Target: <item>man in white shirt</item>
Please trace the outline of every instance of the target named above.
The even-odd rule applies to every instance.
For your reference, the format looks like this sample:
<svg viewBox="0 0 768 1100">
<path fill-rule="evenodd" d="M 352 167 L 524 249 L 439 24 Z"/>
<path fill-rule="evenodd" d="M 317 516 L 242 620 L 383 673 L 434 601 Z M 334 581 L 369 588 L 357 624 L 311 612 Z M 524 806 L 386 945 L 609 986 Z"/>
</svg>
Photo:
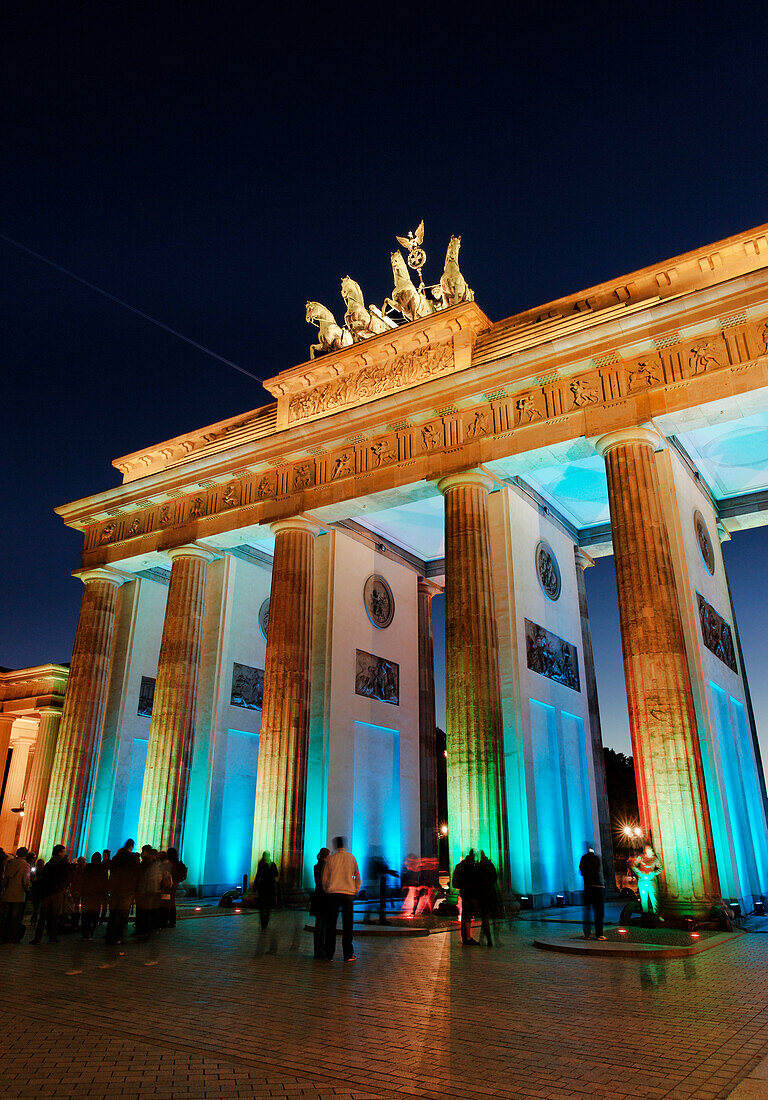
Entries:
<svg viewBox="0 0 768 1100">
<path fill-rule="evenodd" d="M 353 901 L 360 888 L 361 882 L 360 873 L 355 858 L 344 846 L 344 838 L 339 836 L 333 839 L 334 852 L 327 858 L 323 875 L 323 889 L 327 897 L 328 917 L 326 928 L 326 954 L 329 961 L 335 954 L 336 926 L 339 910 L 342 914 L 342 945 L 344 962 L 356 961 L 352 940 L 353 918 Z"/>
</svg>

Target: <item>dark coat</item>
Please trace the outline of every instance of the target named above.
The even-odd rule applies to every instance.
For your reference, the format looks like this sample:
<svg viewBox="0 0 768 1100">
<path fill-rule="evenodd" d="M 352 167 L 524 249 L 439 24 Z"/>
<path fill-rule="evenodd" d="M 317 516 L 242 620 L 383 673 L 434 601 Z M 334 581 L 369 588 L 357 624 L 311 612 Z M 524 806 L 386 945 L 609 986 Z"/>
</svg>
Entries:
<svg viewBox="0 0 768 1100">
<path fill-rule="evenodd" d="M 272 908 L 276 904 L 278 872 L 275 862 L 269 863 L 262 859 L 257 866 L 257 871 L 255 879 L 255 888 L 259 899 L 259 903 L 262 908 Z"/>
<path fill-rule="evenodd" d="M 129 908 L 136 891 L 140 868 L 139 857 L 134 853 L 124 848 L 118 851 L 110 862 L 109 875 L 109 889 L 113 907 L 118 908 Z"/>
<path fill-rule="evenodd" d="M 41 893 L 41 898 L 48 898 L 65 892 L 69 884 L 70 868 L 68 861 L 62 857 L 56 857 L 48 861 L 43 870 Z"/>
<path fill-rule="evenodd" d="M 90 911 L 99 910 L 106 899 L 108 892 L 108 868 L 102 863 L 90 863 L 84 869 L 82 877 L 81 902 L 83 910 Z"/>
</svg>

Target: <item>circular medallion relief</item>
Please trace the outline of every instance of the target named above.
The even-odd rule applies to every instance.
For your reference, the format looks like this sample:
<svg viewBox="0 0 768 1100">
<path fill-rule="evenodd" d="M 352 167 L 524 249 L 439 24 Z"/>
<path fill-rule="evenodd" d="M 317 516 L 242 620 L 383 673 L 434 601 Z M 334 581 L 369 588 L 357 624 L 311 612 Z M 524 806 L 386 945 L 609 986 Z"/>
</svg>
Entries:
<svg viewBox="0 0 768 1100">
<path fill-rule="evenodd" d="M 259 628 L 266 641 L 267 637 L 270 605 L 270 599 L 268 598 L 262 603 L 258 613 Z"/>
<path fill-rule="evenodd" d="M 390 587 L 385 579 L 381 575 L 373 574 L 366 581 L 364 587 L 364 602 L 367 613 L 371 621 L 376 627 L 383 629 L 389 626 L 393 619 L 395 611 L 395 601 Z"/>
<path fill-rule="evenodd" d="M 715 567 L 715 559 L 714 550 L 704 518 L 698 510 L 694 512 L 694 524 L 696 536 L 700 551 L 705 565 L 710 574 L 714 575 Z"/>
<path fill-rule="evenodd" d="M 542 588 L 547 596 L 553 601 L 558 599 L 561 591 L 561 577 L 559 567 L 554 553 L 549 544 L 542 540 L 537 544 L 535 555 L 537 574 Z"/>
</svg>

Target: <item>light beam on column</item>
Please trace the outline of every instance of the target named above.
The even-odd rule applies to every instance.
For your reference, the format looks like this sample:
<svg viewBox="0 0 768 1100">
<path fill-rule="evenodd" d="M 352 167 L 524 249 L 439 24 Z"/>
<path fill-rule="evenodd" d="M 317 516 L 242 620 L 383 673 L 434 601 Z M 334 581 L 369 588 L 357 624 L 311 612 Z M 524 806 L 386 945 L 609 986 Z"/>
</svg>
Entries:
<svg viewBox="0 0 768 1100">
<path fill-rule="evenodd" d="M 453 867 L 469 848 L 482 849 L 498 868 L 501 887 L 508 888 L 507 828 L 502 717 L 498 646 L 486 496 L 495 485 L 491 477 L 475 469 L 442 478 L 437 484 L 445 499 L 445 591 L 448 802 L 450 860 Z"/>
<path fill-rule="evenodd" d="M 260 737 L 252 854 L 252 876 L 263 851 L 268 851 L 280 870 L 283 891 L 296 892 L 303 888 L 303 859 L 309 722 L 312 604 L 314 559 L 313 542 L 321 527 L 304 517 L 298 516 L 271 524 L 275 539 Z"/>
<path fill-rule="evenodd" d="M 138 842 L 158 848 L 181 847 L 194 732 L 206 586 L 206 570 L 215 555 L 201 546 L 188 545 L 168 550 L 172 565 L 158 665 L 139 820 Z"/>
<path fill-rule="evenodd" d="M 720 894 L 696 720 L 668 535 L 664 521 L 654 451 L 663 444 L 660 435 L 648 428 L 638 427 L 604 435 L 596 444 L 606 463 L 619 610 L 630 725 L 641 818 L 662 860 L 666 911 L 677 914 L 706 912 Z"/>
<path fill-rule="evenodd" d="M 33 759 L 24 795 L 24 819 L 20 836 L 20 843 L 30 851 L 37 853 L 40 843 L 46 805 L 48 797 L 62 713 L 62 707 L 39 707 L 40 718 Z"/>
<path fill-rule="evenodd" d="M 126 578 L 104 567 L 79 574 L 85 587 L 75 640 L 40 843 L 40 854 L 48 858 L 54 845 L 62 843 L 72 855 L 79 855 L 86 840 L 90 799 L 101 740 L 105 704 L 112 658 L 113 638 L 118 588 Z"/>
</svg>

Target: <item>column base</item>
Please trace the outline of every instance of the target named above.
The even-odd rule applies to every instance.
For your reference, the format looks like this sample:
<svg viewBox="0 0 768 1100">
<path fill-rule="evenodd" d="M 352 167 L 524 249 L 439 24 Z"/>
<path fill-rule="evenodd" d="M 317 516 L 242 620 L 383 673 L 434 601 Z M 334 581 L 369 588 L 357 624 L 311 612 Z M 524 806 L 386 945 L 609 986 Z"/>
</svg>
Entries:
<svg viewBox="0 0 768 1100">
<path fill-rule="evenodd" d="M 721 899 L 704 900 L 698 899 L 679 899 L 673 901 L 662 897 L 660 904 L 660 914 L 667 924 L 680 924 L 684 919 L 692 918 L 698 922 L 707 919 L 713 906 L 723 904 Z"/>
</svg>

